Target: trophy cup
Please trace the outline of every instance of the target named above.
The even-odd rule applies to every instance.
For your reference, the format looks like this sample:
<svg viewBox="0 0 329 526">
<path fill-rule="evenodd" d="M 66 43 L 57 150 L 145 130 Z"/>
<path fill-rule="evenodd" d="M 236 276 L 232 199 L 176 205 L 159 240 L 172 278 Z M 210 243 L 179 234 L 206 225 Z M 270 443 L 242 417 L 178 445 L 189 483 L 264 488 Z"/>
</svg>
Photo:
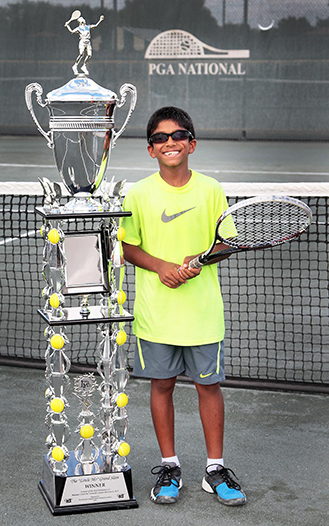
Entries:
<svg viewBox="0 0 329 526">
<path fill-rule="evenodd" d="M 124 237 L 124 229 L 119 226 L 119 218 L 132 213 L 124 210 L 121 203 L 124 181 L 106 183 L 105 174 L 111 151 L 126 127 L 136 104 L 137 96 L 136 88 L 130 84 L 122 84 L 119 97 L 111 90 L 100 86 L 90 79 L 87 64 L 92 54 L 90 31 L 103 21 L 103 15 L 95 25 L 88 25 L 78 9 L 64 25 L 71 33 L 79 35 L 79 54 L 72 68 L 75 77 L 63 86 L 48 93 L 43 101 L 43 88 L 37 83 L 28 84 L 25 91 L 26 103 L 37 128 L 53 151 L 56 164 L 62 181 L 70 196 L 66 204 L 61 205 L 62 186 L 43 177 L 39 178 L 44 192 L 44 204 L 35 210 L 44 220 L 40 233 L 44 239 L 42 274 L 46 284 L 42 292 L 44 306 L 38 312 L 47 325 L 45 332 L 47 347 L 45 355 L 47 388 L 46 392 L 47 408 L 46 424 L 49 432 L 45 442 L 49 452 L 44 456 L 43 475 L 38 487 L 53 515 L 106 509 L 121 509 L 138 507 L 132 488 L 131 469 L 127 462 L 130 446 L 125 440 L 128 423 L 127 409 L 128 397 L 124 391 L 128 377 L 125 344 L 127 336 L 123 328 L 126 322 L 133 321 L 133 317 L 123 307 L 126 297 L 122 287 L 124 272 L 121 241 Z M 99 389 L 101 396 L 99 414 L 101 429 L 99 436 L 101 441 L 98 447 L 94 413 L 90 410 L 91 396 L 98 385 L 92 372 L 75 378 L 74 394 L 82 404 L 77 432 L 81 436 L 73 451 L 69 450 L 67 443 L 71 435 L 67 410 L 70 406 L 68 399 L 70 361 L 66 347 L 70 343 L 65 333 L 67 325 L 95 324 L 101 332 L 100 355 L 97 369 L 101 378 Z M 40 125 L 34 112 L 32 98 L 34 93 L 39 106 L 49 111 L 49 132 L 45 131 Z M 124 106 L 128 93 L 131 101 L 122 127 L 116 132 L 114 118 L 116 108 Z M 76 295 L 80 300 L 80 307 L 65 307 L 66 295 Z M 90 305 L 89 296 L 102 294 L 98 305 Z M 68 223 L 83 221 L 83 226 L 69 231 Z M 72 21 L 77 21 L 78 26 L 71 28 Z"/>
<path fill-rule="evenodd" d="M 74 21 L 78 15 L 79 27 L 81 34 L 89 33 L 89 38 L 85 43 L 86 36 L 80 36 L 79 55 L 72 69 L 77 76 L 64 85 L 48 93 L 44 101 L 42 99 L 43 89 L 39 83 L 30 83 L 25 90 L 25 97 L 27 106 L 38 130 L 47 141 L 48 146 L 53 150 L 57 168 L 63 183 L 73 198 L 63 209 L 67 212 L 101 211 L 103 206 L 91 196 L 100 188 L 104 178 L 111 150 L 125 129 L 135 108 L 137 99 L 137 90 L 132 84 L 126 83 L 119 88 L 120 98 L 112 91 L 99 85 L 88 77 L 86 62 L 91 55 L 90 29 L 97 26 L 99 22 L 92 26 L 87 26 L 79 10 L 72 14 Z M 37 103 L 43 108 L 47 108 L 49 115 L 49 129 L 47 133 L 40 125 L 34 111 L 32 94 L 35 93 Z M 118 132 L 114 128 L 114 122 L 115 110 L 124 106 L 128 93 L 130 97 L 130 106 L 124 122 Z M 81 69 L 82 73 L 78 73 L 78 65 L 86 49 L 86 59 Z M 70 28 L 69 21 L 65 25 Z M 77 31 L 69 29 L 72 33 Z"/>
</svg>

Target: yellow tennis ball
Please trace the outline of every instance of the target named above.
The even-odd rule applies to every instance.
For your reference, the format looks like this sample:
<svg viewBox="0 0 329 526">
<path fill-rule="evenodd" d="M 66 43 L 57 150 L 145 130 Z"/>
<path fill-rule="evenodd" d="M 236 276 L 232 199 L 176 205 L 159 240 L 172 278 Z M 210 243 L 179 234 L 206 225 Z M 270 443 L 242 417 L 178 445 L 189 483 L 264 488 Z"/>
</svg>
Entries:
<svg viewBox="0 0 329 526">
<path fill-rule="evenodd" d="M 119 305 L 123 305 L 125 303 L 126 299 L 126 295 L 124 291 L 122 290 L 120 290 L 117 295 L 117 301 Z"/>
<path fill-rule="evenodd" d="M 80 432 L 81 437 L 85 439 L 89 439 L 93 437 L 95 431 L 93 426 L 89 424 L 86 424 L 81 427 Z"/>
<path fill-rule="evenodd" d="M 45 231 L 45 225 L 42 225 L 40 229 L 40 233 L 42 237 L 44 237 Z"/>
<path fill-rule="evenodd" d="M 129 455 L 130 451 L 130 447 L 128 443 L 126 442 L 121 442 L 118 448 L 118 453 L 121 457 L 125 457 Z"/>
<path fill-rule="evenodd" d="M 116 337 L 116 341 L 119 346 L 123 346 L 127 339 L 127 336 L 125 332 L 126 331 L 120 330 L 117 335 Z"/>
<path fill-rule="evenodd" d="M 119 241 L 123 241 L 126 235 L 126 233 L 125 228 L 121 226 L 121 227 L 118 228 L 117 234 L 117 238 Z"/>
<path fill-rule="evenodd" d="M 50 406 L 51 410 L 55 413 L 61 413 L 64 409 L 64 405 L 63 401 L 59 398 L 53 398 L 50 403 Z"/>
<path fill-rule="evenodd" d="M 50 339 L 50 343 L 53 348 L 59 350 L 63 348 L 64 346 L 64 340 L 62 336 L 58 334 L 54 334 Z"/>
<path fill-rule="evenodd" d="M 53 393 L 52 389 L 49 386 L 45 391 L 45 398 L 49 398 Z"/>
<path fill-rule="evenodd" d="M 59 233 L 57 229 L 51 229 L 48 234 L 48 240 L 53 244 L 57 244 L 59 242 L 60 238 L 60 237 Z"/>
<path fill-rule="evenodd" d="M 62 448 L 58 446 L 55 446 L 52 451 L 52 453 L 51 453 L 54 460 L 58 462 L 62 461 L 64 458 L 64 452 Z"/>
<path fill-rule="evenodd" d="M 119 393 L 117 397 L 116 402 L 118 406 L 118 407 L 122 408 L 126 406 L 128 403 L 128 396 L 124 393 Z"/>
<path fill-rule="evenodd" d="M 49 302 L 52 307 L 56 309 L 59 307 L 60 303 L 59 296 L 55 293 L 51 295 L 49 299 Z"/>
<path fill-rule="evenodd" d="M 54 334 L 54 332 L 52 328 L 48 326 L 47 326 L 44 331 L 44 335 L 47 339 L 48 338 L 53 334 Z"/>
</svg>

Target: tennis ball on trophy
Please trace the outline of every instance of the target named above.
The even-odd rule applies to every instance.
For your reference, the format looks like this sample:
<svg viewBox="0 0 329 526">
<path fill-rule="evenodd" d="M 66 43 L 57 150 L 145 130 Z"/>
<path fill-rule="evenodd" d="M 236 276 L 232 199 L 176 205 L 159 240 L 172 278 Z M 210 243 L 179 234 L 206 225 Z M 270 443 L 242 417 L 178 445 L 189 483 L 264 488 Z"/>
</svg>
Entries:
<svg viewBox="0 0 329 526">
<path fill-rule="evenodd" d="M 121 408 L 125 407 L 128 403 L 128 396 L 124 393 L 119 393 L 116 399 L 117 406 Z"/>
<path fill-rule="evenodd" d="M 53 390 L 49 387 L 45 390 L 45 398 L 50 398 L 53 394 Z"/>
<path fill-rule="evenodd" d="M 54 334 L 50 339 L 50 343 L 51 345 L 54 349 L 59 350 L 63 348 L 64 346 L 64 340 L 62 336 L 58 334 Z"/>
<path fill-rule="evenodd" d="M 127 335 L 126 335 L 125 331 L 121 330 L 117 332 L 116 341 L 119 346 L 123 346 L 127 339 Z"/>
<path fill-rule="evenodd" d="M 55 293 L 54 293 L 50 296 L 49 301 L 50 304 L 53 308 L 57 309 L 58 308 L 60 304 L 60 300 L 58 295 Z"/>
<path fill-rule="evenodd" d="M 118 453 L 121 457 L 125 457 L 129 455 L 130 451 L 130 447 L 128 443 L 126 442 L 121 442 L 118 448 Z"/>
<path fill-rule="evenodd" d="M 86 424 L 81 427 L 80 432 L 81 437 L 85 439 L 89 439 L 93 437 L 95 431 L 93 426 L 89 424 Z"/>
<path fill-rule="evenodd" d="M 46 338 L 50 337 L 54 333 L 53 329 L 49 326 L 47 326 L 44 331 L 44 335 Z"/>
<path fill-rule="evenodd" d="M 45 225 L 42 225 L 40 229 L 40 233 L 43 238 L 45 234 Z"/>
<path fill-rule="evenodd" d="M 48 234 L 48 239 L 52 244 L 56 244 L 59 242 L 60 238 L 60 237 L 59 233 L 57 229 L 51 229 Z"/>
<path fill-rule="evenodd" d="M 126 299 L 126 295 L 124 291 L 123 290 L 119 290 L 121 291 L 118 291 L 117 297 L 117 301 L 119 305 L 123 305 L 125 303 Z"/>
<path fill-rule="evenodd" d="M 123 228 L 122 226 L 118 228 L 117 234 L 117 238 L 119 241 L 123 241 L 126 235 L 126 230 L 125 232 L 124 226 Z"/>
<path fill-rule="evenodd" d="M 50 406 L 51 410 L 55 413 L 61 413 L 64 409 L 64 405 L 63 401 L 59 398 L 53 398 L 50 403 Z"/>
<path fill-rule="evenodd" d="M 55 446 L 52 451 L 52 456 L 55 461 L 60 462 L 64 459 L 64 452 L 62 448 L 58 446 Z"/>
</svg>

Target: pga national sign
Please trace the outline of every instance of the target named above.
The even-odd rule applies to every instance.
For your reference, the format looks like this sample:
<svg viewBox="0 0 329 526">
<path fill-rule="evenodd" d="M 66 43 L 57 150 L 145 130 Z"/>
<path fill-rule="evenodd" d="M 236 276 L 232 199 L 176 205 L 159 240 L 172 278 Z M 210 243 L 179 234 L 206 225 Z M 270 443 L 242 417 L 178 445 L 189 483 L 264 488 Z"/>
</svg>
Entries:
<svg viewBox="0 0 329 526">
<path fill-rule="evenodd" d="M 150 75 L 210 75 L 214 76 L 219 75 L 245 75 L 245 63 L 238 60 L 250 58 L 250 50 L 224 50 L 215 48 L 204 43 L 188 32 L 181 30 L 168 30 L 157 35 L 150 43 L 145 52 L 145 59 L 150 60 L 148 71 Z"/>
</svg>

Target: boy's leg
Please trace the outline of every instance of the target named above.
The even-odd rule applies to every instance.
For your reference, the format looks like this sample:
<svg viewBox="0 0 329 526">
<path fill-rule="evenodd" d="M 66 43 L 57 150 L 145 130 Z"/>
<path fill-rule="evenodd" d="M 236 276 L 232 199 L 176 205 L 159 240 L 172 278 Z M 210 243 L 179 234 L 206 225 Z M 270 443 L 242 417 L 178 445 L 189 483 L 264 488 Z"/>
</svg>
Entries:
<svg viewBox="0 0 329 526">
<path fill-rule="evenodd" d="M 195 383 L 199 398 L 199 410 L 204 433 L 208 457 L 214 459 L 219 459 L 223 457 L 224 418 L 224 402 L 223 397 L 219 383 L 204 385 Z"/>
<path fill-rule="evenodd" d="M 174 503 L 178 500 L 179 494 L 179 490 L 182 486 L 181 471 L 175 452 L 174 414 L 173 393 L 176 381 L 176 377 L 166 379 L 151 379 L 151 412 L 155 431 L 162 456 L 162 464 L 152 469 L 152 473 L 158 475 L 155 485 L 151 490 L 150 499 L 156 503 L 163 504 L 169 504 Z M 169 460 L 175 460 L 176 457 L 176 463 Z"/>
<path fill-rule="evenodd" d="M 196 386 L 199 398 L 199 408 L 208 455 L 206 471 L 202 483 L 202 487 L 206 492 L 215 494 L 220 502 L 228 506 L 242 505 L 246 503 L 246 497 L 236 480 L 233 471 L 224 467 L 223 454 L 224 416 L 224 402 L 219 382 L 225 379 L 224 370 L 224 346 L 222 342 L 219 346 L 215 344 L 194 347 L 184 353 L 187 374 L 193 379 Z"/>
<path fill-rule="evenodd" d="M 161 453 L 163 458 L 175 456 L 175 447 L 174 440 L 175 436 L 174 429 L 174 416 L 173 393 L 176 381 L 176 377 L 172 378 L 166 379 L 151 379 L 151 411 L 154 427 Z"/>
<path fill-rule="evenodd" d="M 157 479 L 151 491 L 151 498 L 155 503 L 166 504 L 176 502 L 179 496 L 179 490 L 182 486 L 181 471 L 178 459 L 175 454 L 175 446 L 173 393 L 177 375 L 181 374 L 185 369 L 181 348 L 171 345 L 154 343 L 137 338 L 137 343 L 134 364 L 134 375 L 151 379 L 151 412 L 155 431 L 162 456 L 161 466 L 157 466 L 152 469 L 152 473 L 157 475 Z"/>
<path fill-rule="evenodd" d="M 199 407 L 208 455 L 208 464 L 202 483 L 202 488 L 207 492 L 216 494 L 219 501 L 228 506 L 234 506 L 246 504 L 246 497 L 240 486 L 235 479 L 232 471 L 224 467 L 219 460 L 223 458 L 224 415 L 224 403 L 222 394 L 219 383 L 210 385 L 202 385 L 195 383 L 199 396 Z"/>
</svg>

